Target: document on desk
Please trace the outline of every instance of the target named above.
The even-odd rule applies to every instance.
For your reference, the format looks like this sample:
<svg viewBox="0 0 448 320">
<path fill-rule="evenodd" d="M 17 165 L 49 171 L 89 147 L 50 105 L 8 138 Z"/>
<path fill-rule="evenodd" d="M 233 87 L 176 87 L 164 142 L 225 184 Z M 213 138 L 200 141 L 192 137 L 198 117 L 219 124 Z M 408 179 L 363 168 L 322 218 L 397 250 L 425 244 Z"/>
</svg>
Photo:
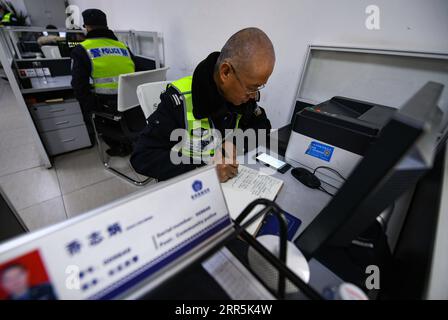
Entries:
<svg viewBox="0 0 448 320">
<path fill-rule="evenodd" d="M 240 165 L 238 175 L 224 183 L 221 184 L 231 218 L 236 219 L 243 210 L 254 200 L 260 198 L 265 198 L 270 200 L 274 200 L 283 185 L 283 181 L 253 169 Z M 254 236 L 262 220 L 262 216 L 245 229 Z M 257 206 L 248 216 L 245 221 L 262 209 L 262 206 Z"/>
<path fill-rule="evenodd" d="M 203 268 L 208 272 L 228 295 L 232 300 L 271 300 L 276 299 L 245 267 L 227 248 L 223 248 L 210 258 L 202 263 Z"/>
</svg>

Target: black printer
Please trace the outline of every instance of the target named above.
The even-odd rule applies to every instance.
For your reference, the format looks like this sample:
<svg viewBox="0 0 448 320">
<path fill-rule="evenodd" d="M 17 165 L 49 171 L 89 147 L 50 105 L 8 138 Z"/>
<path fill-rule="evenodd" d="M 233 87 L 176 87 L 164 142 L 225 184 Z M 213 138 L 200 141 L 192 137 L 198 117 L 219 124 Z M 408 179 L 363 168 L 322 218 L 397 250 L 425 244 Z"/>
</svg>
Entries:
<svg viewBox="0 0 448 320">
<path fill-rule="evenodd" d="M 291 131 L 285 155 L 286 160 L 293 164 L 297 163 L 313 170 L 318 167 L 324 166 L 336 170 L 343 176 L 347 177 L 358 161 L 362 158 L 369 146 L 373 143 L 383 127 L 395 112 L 394 108 L 344 97 L 337 96 L 315 106 L 305 107 L 294 115 L 291 125 Z"/>
</svg>

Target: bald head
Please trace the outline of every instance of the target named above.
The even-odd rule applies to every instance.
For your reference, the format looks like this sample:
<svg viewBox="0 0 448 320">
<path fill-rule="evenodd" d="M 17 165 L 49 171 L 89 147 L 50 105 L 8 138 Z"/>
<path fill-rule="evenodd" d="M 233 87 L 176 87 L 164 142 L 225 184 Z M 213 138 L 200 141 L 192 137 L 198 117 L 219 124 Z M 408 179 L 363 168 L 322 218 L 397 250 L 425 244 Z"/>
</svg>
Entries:
<svg viewBox="0 0 448 320">
<path fill-rule="evenodd" d="M 215 73 L 214 78 L 219 90 L 226 100 L 229 101 L 235 105 L 239 105 L 257 96 L 259 88 L 265 85 L 273 71 L 275 60 L 275 53 L 272 43 L 267 35 L 261 30 L 257 28 L 246 28 L 232 35 L 225 44 L 220 53 L 215 66 Z"/>
<path fill-rule="evenodd" d="M 269 64 L 273 66 L 275 62 L 275 52 L 271 41 L 267 35 L 261 30 L 257 28 L 252 27 L 250 28 L 246 28 L 239 31 L 232 35 L 225 44 L 221 51 L 220 55 L 217 61 L 217 67 L 222 63 L 226 61 L 231 61 L 232 65 L 239 69 L 239 70 L 250 71 L 255 67 L 260 66 L 260 64 Z"/>
</svg>

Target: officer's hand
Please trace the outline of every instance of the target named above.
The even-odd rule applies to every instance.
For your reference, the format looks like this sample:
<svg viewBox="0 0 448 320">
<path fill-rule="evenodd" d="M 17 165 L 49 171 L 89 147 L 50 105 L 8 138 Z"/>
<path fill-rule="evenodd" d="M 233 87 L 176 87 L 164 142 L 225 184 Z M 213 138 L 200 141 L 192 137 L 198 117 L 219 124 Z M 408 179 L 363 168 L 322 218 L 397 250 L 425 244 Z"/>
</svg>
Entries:
<svg viewBox="0 0 448 320">
<path fill-rule="evenodd" d="M 218 175 L 219 181 L 221 182 L 225 182 L 238 174 L 238 168 L 237 166 L 222 164 L 218 164 L 216 168 Z"/>
<path fill-rule="evenodd" d="M 239 165 L 236 159 L 236 150 L 235 146 L 231 143 L 226 141 L 223 145 L 223 148 L 218 150 L 213 160 L 213 163 L 217 164 L 217 171 L 220 182 L 224 182 L 232 178 L 238 174 L 238 167 Z"/>
</svg>

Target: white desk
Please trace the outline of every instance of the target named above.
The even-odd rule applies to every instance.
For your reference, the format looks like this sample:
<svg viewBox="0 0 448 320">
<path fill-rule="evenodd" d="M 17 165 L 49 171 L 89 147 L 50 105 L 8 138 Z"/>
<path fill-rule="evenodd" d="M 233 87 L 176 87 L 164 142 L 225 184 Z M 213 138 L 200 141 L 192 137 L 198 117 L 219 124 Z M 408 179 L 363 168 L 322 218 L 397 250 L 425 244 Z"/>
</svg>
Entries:
<svg viewBox="0 0 448 320">
<path fill-rule="evenodd" d="M 281 179 L 284 183 L 275 201 L 281 208 L 290 214 L 300 219 L 302 223 L 297 233 L 294 238 L 301 234 L 305 229 L 315 218 L 331 199 L 331 196 L 319 190 L 309 188 L 298 181 L 291 175 L 292 168 L 283 174 L 278 172 L 274 173 L 273 177 Z M 323 290 L 327 287 L 333 287 L 340 284 L 344 281 L 314 258 L 309 261 L 311 273 L 309 284 L 318 292 L 322 294 Z M 243 155 L 238 156 L 238 162 L 242 165 L 255 169 L 265 168 L 264 166 L 254 160 L 257 152 L 265 152 L 266 148 L 261 146 Z M 292 294 L 287 294 L 287 299 L 304 299 L 303 293 L 297 292 Z M 326 184 L 325 187 L 332 193 L 336 190 Z M 282 156 L 277 157 L 283 160 Z"/>
<path fill-rule="evenodd" d="M 71 83 L 72 75 L 67 75 L 65 76 L 61 76 L 41 78 L 31 78 L 31 82 L 32 88 L 26 89 L 21 90 L 22 94 L 34 93 L 38 92 L 42 92 L 71 89 L 72 88 Z"/>
<path fill-rule="evenodd" d="M 291 169 L 283 174 L 277 172 L 272 176 L 285 181 L 275 201 L 281 208 L 290 214 L 300 219 L 302 223 L 295 237 L 296 237 L 308 226 L 331 199 L 330 196 L 319 190 L 309 188 L 298 181 L 291 175 Z M 253 162 L 257 151 L 262 152 L 266 150 L 264 147 L 260 147 L 256 150 L 249 151 L 246 155 L 237 156 L 239 163 L 253 169 L 263 168 L 263 165 L 258 163 L 248 164 L 249 159 Z M 324 186 L 333 192 L 330 186 Z M 284 159 L 280 155 L 278 159 Z"/>
</svg>

